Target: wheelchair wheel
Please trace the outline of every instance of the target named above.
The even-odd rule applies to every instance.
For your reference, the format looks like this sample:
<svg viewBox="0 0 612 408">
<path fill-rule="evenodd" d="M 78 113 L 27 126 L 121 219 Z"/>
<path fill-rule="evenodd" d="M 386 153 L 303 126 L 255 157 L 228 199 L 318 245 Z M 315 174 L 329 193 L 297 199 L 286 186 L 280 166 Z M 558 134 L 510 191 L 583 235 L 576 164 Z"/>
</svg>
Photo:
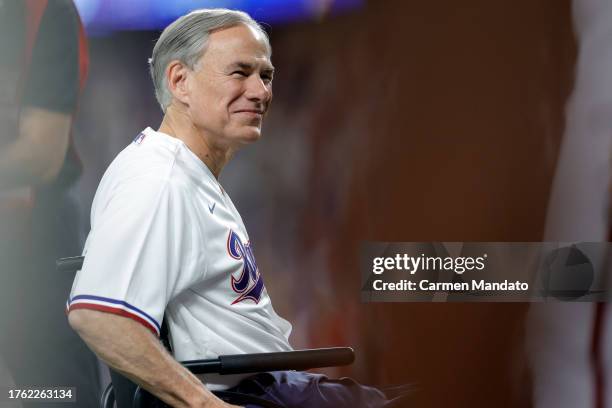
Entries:
<svg viewBox="0 0 612 408">
<path fill-rule="evenodd" d="M 100 408 L 114 408 L 115 404 L 115 398 L 113 386 L 111 381 L 105 389 L 101 397 L 100 404 Z"/>
</svg>

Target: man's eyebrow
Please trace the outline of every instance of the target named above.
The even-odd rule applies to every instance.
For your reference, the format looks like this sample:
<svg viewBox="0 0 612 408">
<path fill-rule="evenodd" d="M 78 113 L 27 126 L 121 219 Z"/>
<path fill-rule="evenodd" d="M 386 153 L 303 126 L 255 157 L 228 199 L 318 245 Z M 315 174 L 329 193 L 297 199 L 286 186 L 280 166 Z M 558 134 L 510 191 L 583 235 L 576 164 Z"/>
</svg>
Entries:
<svg viewBox="0 0 612 408">
<path fill-rule="evenodd" d="M 252 63 L 238 61 L 233 63 L 229 66 L 231 70 L 232 69 L 237 68 L 247 70 L 253 70 L 254 68 L 254 64 L 250 64 Z M 271 65 L 266 65 L 262 68 L 262 72 L 270 73 L 274 73 L 275 68 Z"/>
</svg>

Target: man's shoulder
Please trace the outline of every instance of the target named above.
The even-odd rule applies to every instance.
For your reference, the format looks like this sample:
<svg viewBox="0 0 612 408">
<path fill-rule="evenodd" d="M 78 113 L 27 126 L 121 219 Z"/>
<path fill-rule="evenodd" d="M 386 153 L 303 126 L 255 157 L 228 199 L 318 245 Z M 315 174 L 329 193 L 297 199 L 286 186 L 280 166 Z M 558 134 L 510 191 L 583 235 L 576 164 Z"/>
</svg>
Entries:
<svg viewBox="0 0 612 408">
<path fill-rule="evenodd" d="M 159 180 L 167 179 L 175 164 L 178 150 L 178 145 L 170 143 L 142 132 L 132 142 L 119 153 L 111 163 L 104 177 L 109 177 L 121 180 L 130 180 L 134 178 L 144 177 Z"/>
<path fill-rule="evenodd" d="M 179 146 L 171 141 L 163 140 L 141 133 L 126 147 L 117 155 L 106 170 L 98 187 L 97 196 L 109 198 L 119 193 L 130 195 L 170 188 L 173 193 L 181 193 L 185 190 L 183 185 L 180 166 L 176 165 Z"/>
</svg>

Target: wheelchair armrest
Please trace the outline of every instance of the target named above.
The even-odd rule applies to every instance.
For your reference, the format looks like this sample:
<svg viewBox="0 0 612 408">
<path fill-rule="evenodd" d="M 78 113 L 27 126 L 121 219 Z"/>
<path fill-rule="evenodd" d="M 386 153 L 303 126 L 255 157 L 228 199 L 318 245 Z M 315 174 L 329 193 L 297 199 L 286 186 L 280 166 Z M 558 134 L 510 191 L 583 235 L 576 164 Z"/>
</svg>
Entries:
<svg viewBox="0 0 612 408">
<path fill-rule="evenodd" d="M 306 370 L 312 368 L 348 365 L 354 361 L 354 350 L 349 347 L 336 347 L 330 348 L 313 349 L 282 352 L 230 355 L 220 356 L 216 359 L 194 360 L 180 362 L 193 373 L 198 374 L 214 373 L 225 374 L 256 373 L 260 372 L 286 370 Z M 138 408 L 152 406 L 157 400 L 152 395 L 138 387 L 135 393 L 132 408 Z M 278 404 L 268 401 L 259 400 L 256 404 L 265 407 L 273 407 L 282 408 Z M 232 402 L 234 404 L 253 404 L 252 400 L 246 403 L 247 399 Z"/>
<path fill-rule="evenodd" d="M 77 256 L 73 257 L 59 258 L 56 262 L 56 270 L 63 272 L 76 272 L 81 269 L 84 261 L 84 256 Z"/>
<path fill-rule="evenodd" d="M 254 373 L 269 371 L 292 370 L 304 370 L 315 368 L 348 365 L 354 361 L 354 350 L 349 347 L 336 347 L 332 348 L 311 349 L 283 352 L 260 353 L 219 356 L 217 359 L 195 360 L 180 362 L 194 374 L 218 373 L 223 374 L 231 374 Z"/>
</svg>

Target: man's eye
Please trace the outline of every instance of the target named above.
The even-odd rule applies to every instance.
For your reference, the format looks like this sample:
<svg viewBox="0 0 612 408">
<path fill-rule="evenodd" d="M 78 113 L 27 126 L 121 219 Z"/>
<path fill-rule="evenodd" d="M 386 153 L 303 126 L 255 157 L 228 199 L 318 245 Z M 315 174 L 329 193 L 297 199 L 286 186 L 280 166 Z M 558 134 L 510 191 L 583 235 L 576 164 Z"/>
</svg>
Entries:
<svg viewBox="0 0 612 408">
<path fill-rule="evenodd" d="M 235 71 L 230 75 L 235 75 L 243 77 L 247 77 L 249 75 L 244 71 Z"/>
<path fill-rule="evenodd" d="M 272 82 L 273 78 L 271 75 L 262 75 L 261 77 L 264 83 L 268 83 Z"/>
</svg>

